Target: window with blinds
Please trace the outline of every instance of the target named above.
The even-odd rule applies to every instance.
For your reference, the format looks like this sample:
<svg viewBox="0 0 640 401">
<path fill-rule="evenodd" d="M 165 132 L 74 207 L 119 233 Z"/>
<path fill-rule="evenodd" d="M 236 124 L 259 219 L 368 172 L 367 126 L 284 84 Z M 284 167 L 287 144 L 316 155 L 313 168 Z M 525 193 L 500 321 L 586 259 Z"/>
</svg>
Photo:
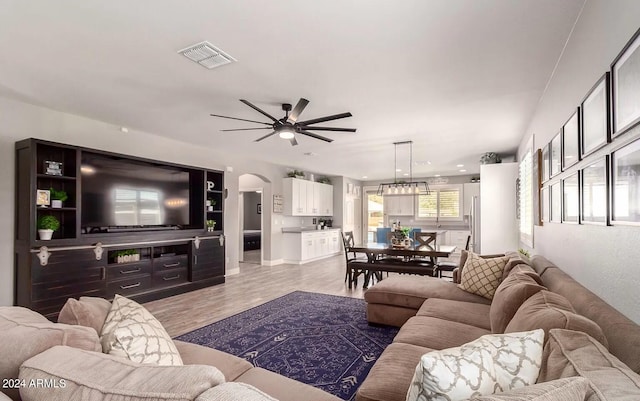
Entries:
<svg viewBox="0 0 640 401">
<path fill-rule="evenodd" d="M 418 219 L 437 219 L 462 220 L 462 191 L 460 187 L 433 188 L 432 186 L 429 194 L 421 194 L 418 198 Z"/>
<path fill-rule="evenodd" d="M 533 180 L 532 157 L 532 153 L 529 149 L 519 164 L 519 178 L 520 182 L 519 195 L 519 206 L 520 222 L 519 226 L 520 236 L 520 241 L 529 246 L 533 246 Z"/>
</svg>

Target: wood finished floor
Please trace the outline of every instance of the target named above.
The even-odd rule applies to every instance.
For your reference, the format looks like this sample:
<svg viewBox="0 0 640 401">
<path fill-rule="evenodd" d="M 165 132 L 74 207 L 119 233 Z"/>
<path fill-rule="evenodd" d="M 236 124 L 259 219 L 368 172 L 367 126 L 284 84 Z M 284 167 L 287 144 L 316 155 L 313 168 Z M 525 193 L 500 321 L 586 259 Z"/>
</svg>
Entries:
<svg viewBox="0 0 640 401">
<path fill-rule="evenodd" d="M 362 279 L 358 288 L 349 289 L 344 281 L 345 267 L 344 255 L 343 254 L 302 265 L 285 264 L 271 267 L 248 263 L 240 263 L 240 274 L 227 277 L 223 284 L 143 304 L 163 325 L 171 336 L 177 336 L 233 315 L 271 300 L 297 290 L 359 298 L 363 298 Z"/>
</svg>

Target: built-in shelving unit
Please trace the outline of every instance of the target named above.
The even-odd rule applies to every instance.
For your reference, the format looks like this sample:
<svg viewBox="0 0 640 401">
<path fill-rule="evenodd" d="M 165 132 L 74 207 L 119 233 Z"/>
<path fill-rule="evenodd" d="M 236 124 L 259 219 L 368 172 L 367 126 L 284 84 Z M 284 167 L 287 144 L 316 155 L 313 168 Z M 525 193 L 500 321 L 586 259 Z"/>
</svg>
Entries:
<svg viewBox="0 0 640 401">
<path fill-rule="evenodd" d="M 145 159 L 34 139 L 27 139 L 16 143 L 15 275 L 16 279 L 15 304 L 31 308 L 55 320 L 59 311 L 69 297 L 92 296 L 111 298 L 118 293 L 143 302 L 224 282 L 225 266 L 224 237 L 224 172 Z M 40 240 L 37 230 L 38 220 L 45 216 L 54 216 L 60 223 L 60 228 L 55 231 L 51 240 Z M 55 191 L 65 191 L 68 197 L 59 208 L 53 208 L 48 195 Z M 144 181 L 145 177 L 165 189 L 153 192 Z M 86 161 L 100 161 L 111 176 Z M 207 230 L 207 220 L 216 220 L 215 230 Z M 89 175 L 101 173 L 105 175 L 92 183 Z M 110 188 L 111 182 L 126 182 L 117 188 Z M 209 211 L 208 200 L 213 206 Z"/>
</svg>

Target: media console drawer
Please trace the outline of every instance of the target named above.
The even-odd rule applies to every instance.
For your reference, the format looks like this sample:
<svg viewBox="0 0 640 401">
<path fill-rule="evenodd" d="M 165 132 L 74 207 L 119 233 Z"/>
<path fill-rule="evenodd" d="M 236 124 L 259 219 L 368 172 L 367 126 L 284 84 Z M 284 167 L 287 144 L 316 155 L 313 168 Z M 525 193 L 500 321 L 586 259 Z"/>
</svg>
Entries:
<svg viewBox="0 0 640 401">
<path fill-rule="evenodd" d="M 188 275 L 187 268 L 185 267 L 180 269 L 174 269 L 163 271 L 157 272 L 159 271 L 154 272 L 153 279 L 153 283 L 155 287 L 173 286 L 174 285 L 187 282 L 188 280 Z"/>
<path fill-rule="evenodd" d="M 110 264 L 107 268 L 107 280 L 108 282 L 132 277 L 146 274 L 150 274 L 152 270 L 151 260 L 144 260 L 142 261 L 129 263 L 115 264 Z"/>
<path fill-rule="evenodd" d="M 154 272 L 160 272 L 165 270 L 187 268 L 188 266 L 188 257 L 185 253 L 184 255 L 165 256 L 154 258 L 153 263 L 154 268 Z"/>
<path fill-rule="evenodd" d="M 152 279 L 150 273 L 145 275 L 111 282 L 107 284 L 107 294 L 109 297 L 117 294 L 125 296 L 145 291 L 152 288 Z"/>
</svg>

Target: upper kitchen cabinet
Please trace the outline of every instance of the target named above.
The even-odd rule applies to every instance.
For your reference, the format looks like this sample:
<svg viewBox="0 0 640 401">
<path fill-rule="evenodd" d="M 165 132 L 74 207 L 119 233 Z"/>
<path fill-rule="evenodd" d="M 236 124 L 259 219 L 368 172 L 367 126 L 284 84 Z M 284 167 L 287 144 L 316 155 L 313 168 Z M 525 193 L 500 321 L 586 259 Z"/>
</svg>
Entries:
<svg viewBox="0 0 640 401">
<path fill-rule="evenodd" d="M 333 216 L 333 187 L 329 185 L 301 179 L 293 178 L 283 178 L 284 209 L 284 214 L 294 216 Z"/>
<path fill-rule="evenodd" d="M 391 216 L 414 216 L 414 211 L 415 197 L 412 195 L 384 195 L 384 214 Z"/>
</svg>

